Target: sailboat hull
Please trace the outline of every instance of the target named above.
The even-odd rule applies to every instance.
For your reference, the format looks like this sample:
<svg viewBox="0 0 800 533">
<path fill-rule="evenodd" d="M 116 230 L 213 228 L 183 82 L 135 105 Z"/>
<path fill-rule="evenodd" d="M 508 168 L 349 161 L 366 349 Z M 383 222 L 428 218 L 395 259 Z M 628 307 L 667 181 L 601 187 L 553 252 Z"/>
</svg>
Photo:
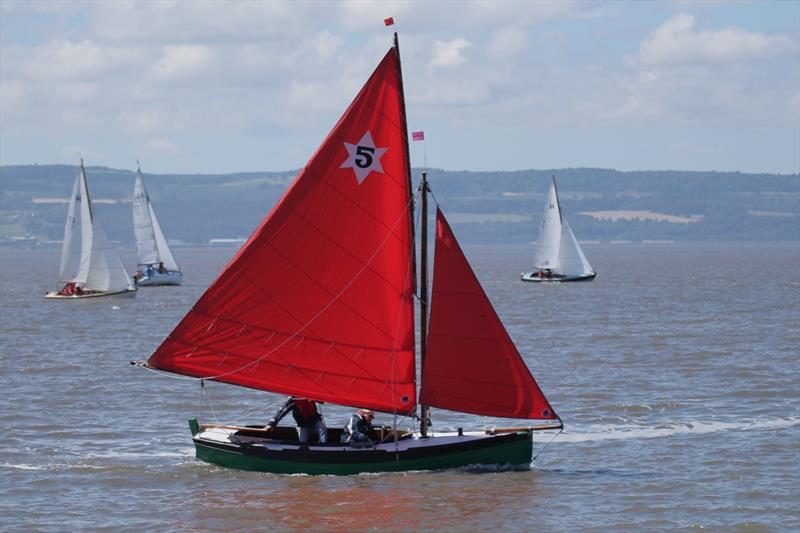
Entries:
<svg viewBox="0 0 800 533">
<path fill-rule="evenodd" d="M 236 430 L 218 427 L 203 431 L 193 437 L 197 459 L 225 467 L 245 470 L 289 474 L 332 475 L 348 475 L 371 472 L 387 472 L 449 469 L 467 467 L 518 468 L 529 469 L 532 455 L 532 432 L 524 431 L 498 435 L 488 435 L 484 433 L 447 434 L 422 439 L 415 437 L 380 444 L 367 448 L 354 448 L 342 443 L 316 444 L 309 445 L 296 442 L 267 439 L 232 442 Z"/>
<path fill-rule="evenodd" d="M 63 300 L 69 300 L 84 299 L 104 297 L 110 296 L 130 298 L 136 296 L 136 289 L 125 289 L 127 290 L 108 292 L 98 291 L 86 293 L 79 295 L 61 295 L 56 292 L 48 292 L 44 295 L 46 299 Z"/>
<path fill-rule="evenodd" d="M 540 277 L 538 272 L 526 272 L 521 275 L 521 280 L 523 281 L 545 283 L 571 282 L 584 281 L 593 281 L 596 276 L 596 273 L 580 276 L 563 276 L 556 274 L 550 278 L 544 278 Z"/>
<path fill-rule="evenodd" d="M 154 271 L 151 276 L 142 278 L 137 280 L 137 286 L 156 286 L 177 285 L 181 285 L 182 281 L 182 272 L 178 271 L 172 271 L 161 273 Z"/>
</svg>

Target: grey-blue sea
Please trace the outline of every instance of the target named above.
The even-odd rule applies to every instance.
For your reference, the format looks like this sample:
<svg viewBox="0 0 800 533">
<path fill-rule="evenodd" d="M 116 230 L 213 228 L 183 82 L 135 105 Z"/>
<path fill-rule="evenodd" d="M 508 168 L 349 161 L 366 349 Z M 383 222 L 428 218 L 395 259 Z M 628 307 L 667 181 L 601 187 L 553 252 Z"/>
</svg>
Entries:
<svg viewBox="0 0 800 533">
<path fill-rule="evenodd" d="M 43 292 L 56 288 L 59 249 L 0 250 L 1 365 L 0 528 L 4 531 L 180 531 L 291 530 L 622 531 L 626 530 L 800 531 L 800 247 L 795 243 L 586 244 L 583 248 L 599 275 L 594 283 L 540 285 L 518 281 L 530 261 L 532 246 L 465 246 L 469 260 L 538 382 L 567 426 L 551 444 L 554 433 L 536 435 L 535 452 L 542 452 L 526 471 L 451 471 L 333 477 L 289 476 L 227 470 L 195 460 L 186 420 L 197 415 L 202 421 L 264 423 L 281 400 L 278 395 L 215 383 L 205 385 L 129 366 L 130 359 L 147 359 L 234 254 L 234 248 L 178 248 L 174 251 L 186 274 L 183 287 L 142 288 L 134 300 L 44 301 Z M 434 430 L 462 426 L 466 429 L 524 423 L 433 410 Z M 344 423 L 348 409 L 325 405 L 328 426 Z M 131 250 L 121 250 L 127 266 L 136 264 Z M 379 422 L 392 423 L 388 415 L 378 415 Z"/>
</svg>

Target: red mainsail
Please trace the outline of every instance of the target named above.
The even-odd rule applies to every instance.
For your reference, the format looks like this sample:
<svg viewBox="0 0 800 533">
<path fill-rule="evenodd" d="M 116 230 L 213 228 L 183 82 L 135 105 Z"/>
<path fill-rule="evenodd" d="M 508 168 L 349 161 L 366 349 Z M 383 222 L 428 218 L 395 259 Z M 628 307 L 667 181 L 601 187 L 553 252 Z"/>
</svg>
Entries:
<svg viewBox="0 0 800 533">
<path fill-rule="evenodd" d="M 398 53 L 392 48 L 287 192 L 202 297 L 151 357 L 147 364 L 158 369 L 322 401 L 403 413 L 413 410 L 416 403 L 413 300 L 414 286 L 410 180 L 407 161 L 407 139 Z"/>
<path fill-rule="evenodd" d="M 429 334 L 423 371 L 420 398 L 422 404 L 455 411 L 498 417 L 536 419 L 557 419 L 556 415 L 531 374 L 502 324 L 465 257 L 442 212 L 437 209 L 436 240 Z"/>
</svg>

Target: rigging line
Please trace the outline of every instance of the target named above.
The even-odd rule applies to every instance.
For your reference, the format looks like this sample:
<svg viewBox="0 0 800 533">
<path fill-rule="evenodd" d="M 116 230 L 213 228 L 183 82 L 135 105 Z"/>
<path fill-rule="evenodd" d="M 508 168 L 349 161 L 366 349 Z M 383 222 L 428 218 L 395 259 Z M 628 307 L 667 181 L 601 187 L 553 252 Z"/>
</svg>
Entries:
<svg viewBox="0 0 800 533">
<path fill-rule="evenodd" d="M 207 379 L 205 378 L 200 378 L 178 374 L 162 370 L 152 367 L 148 366 L 145 361 L 132 361 L 129 363 L 133 366 L 137 366 L 162 376 L 177 380 L 196 382 L 199 380 Z"/>
<path fill-rule="evenodd" d="M 210 394 L 206 391 L 205 380 L 201 378 L 200 382 L 201 388 L 201 412 L 202 410 L 202 400 L 204 392 L 208 399 L 207 404 L 210 410 L 215 423 L 220 425 L 220 423 L 214 408 L 212 399 L 210 398 Z"/>
<path fill-rule="evenodd" d="M 235 422 L 241 421 L 241 420 L 261 414 L 269 410 L 275 409 L 278 406 L 283 404 L 285 402 L 280 401 L 257 410 L 240 416 L 232 420 L 226 425 L 236 425 Z"/>
<path fill-rule="evenodd" d="M 562 433 L 564 429 L 562 424 L 562 426 L 552 439 L 545 444 L 542 448 L 533 458 L 531 462 L 534 462 L 539 455 L 544 452 L 547 447 Z"/>
<path fill-rule="evenodd" d="M 330 302 L 323 307 L 320 311 L 282 342 L 269 352 L 238 368 L 224 373 L 212 376 L 207 376 L 203 378 L 192 378 L 195 379 L 203 379 L 216 380 L 242 371 L 257 364 L 274 353 L 296 337 L 313 323 L 339 299 L 355 282 L 368 267 L 376 257 L 386 243 L 393 235 L 395 229 L 404 218 L 408 216 L 407 208 L 412 205 L 416 196 L 415 194 L 409 201 L 401 214 L 392 225 L 383 241 L 379 245 L 357 273 L 353 277 L 334 297 Z"/>
<path fill-rule="evenodd" d="M 436 203 L 437 208 L 441 208 L 441 205 L 436 197 L 435 193 L 433 191 L 430 186 L 430 184 L 428 184 L 428 192 L 430 193 L 434 200 L 435 205 Z"/>
</svg>

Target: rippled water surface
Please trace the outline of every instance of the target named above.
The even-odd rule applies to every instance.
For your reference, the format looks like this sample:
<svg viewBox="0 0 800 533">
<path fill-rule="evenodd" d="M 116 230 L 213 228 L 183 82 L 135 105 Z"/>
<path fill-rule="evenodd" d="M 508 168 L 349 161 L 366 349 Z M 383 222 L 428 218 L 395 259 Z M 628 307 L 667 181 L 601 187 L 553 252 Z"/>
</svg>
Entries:
<svg viewBox="0 0 800 533">
<path fill-rule="evenodd" d="M 594 283 L 541 286 L 518 281 L 530 258 L 530 247 L 464 248 L 495 307 L 548 398 L 566 423 L 566 430 L 547 446 L 528 471 L 379 474 L 342 477 L 286 476 L 225 470 L 195 460 L 186 419 L 263 424 L 281 397 L 211 382 L 202 392 L 197 382 L 168 377 L 129 366 L 130 359 L 147 359 L 235 252 L 231 248 L 179 248 L 174 251 L 185 268 L 184 287 L 142 288 L 134 300 L 44 301 L 43 292 L 54 289 L 60 250 L 0 250 L 1 360 L 0 417 L 4 430 L 0 448 L 0 530 L 155 530 L 166 531 L 412 529 L 585 531 L 703 528 L 728 531 L 800 530 L 800 253 L 797 243 L 757 244 L 586 245 L 585 252 L 599 273 Z M 520 423 L 434 411 L 434 429 Z M 348 410 L 324 406 L 329 426 L 343 422 Z M 553 437 L 553 433 L 537 435 L 535 454 Z"/>
</svg>

